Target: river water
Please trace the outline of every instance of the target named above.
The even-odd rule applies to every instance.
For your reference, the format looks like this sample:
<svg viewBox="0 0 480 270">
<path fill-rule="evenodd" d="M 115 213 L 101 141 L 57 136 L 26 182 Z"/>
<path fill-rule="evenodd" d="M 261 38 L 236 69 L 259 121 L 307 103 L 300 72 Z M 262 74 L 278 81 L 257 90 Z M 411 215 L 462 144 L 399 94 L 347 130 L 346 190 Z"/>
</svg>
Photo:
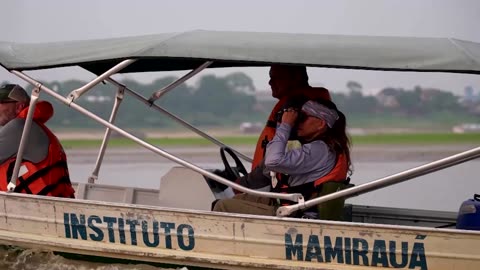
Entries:
<svg viewBox="0 0 480 270">
<path fill-rule="evenodd" d="M 448 211 L 456 212 L 463 201 L 473 197 L 474 193 L 480 193 L 480 181 L 477 173 L 480 167 L 480 161 L 477 159 L 402 183 L 353 198 L 348 199 L 347 203 L 365 205 Z M 176 164 L 167 161 L 155 162 L 150 159 L 135 158 L 129 159 L 127 155 L 127 160 L 105 162 L 102 166 L 97 183 L 104 184 L 159 189 L 161 177 Z M 135 270 L 166 269 L 145 265 L 132 265 L 91 263 L 66 259 L 51 253 L 39 252 L 32 250 L 19 251 L 15 250 L 0 250 L 0 269 L 37 269 L 41 270 L 58 269 L 85 270 Z M 360 161 L 354 163 L 354 173 L 351 181 L 358 185 L 400 172 L 427 163 L 423 161 Z M 95 158 L 82 159 L 74 158 L 69 164 L 71 174 L 75 182 L 86 182 L 93 169 Z M 201 161 L 195 165 L 205 168 L 224 168 L 219 161 L 208 160 L 206 163 Z M 187 270 L 186 267 L 177 269 Z"/>
<path fill-rule="evenodd" d="M 473 198 L 474 193 L 480 193 L 480 180 L 477 173 L 480 167 L 480 161 L 475 160 L 423 176 L 389 187 L 351 198 L 346 202 L 354 204 L 431 210 L 450 211 L 456 212 L 462 202 L 468 198 Z M 157 189 L 160 187 L 161 176 L 174 166 L 177 166 L 173 163 L 146 163 L 112 164 L 107 163 L 102 166 L 97 183 L 105 184 Z M 354 168 L 354 173 L 351 180 L 356 185 L 369 182 L 390 175 L 425 164 L 425 162 L 356 162 Z M 76 182 L 86 182 L 91 173 L 93 164 L 70 164 L 71 175 L 77 175 Z M 201 168 L 224 168 L 220 163 L 197 163 Z"/>
<path fill-rule="evenodd" d="M 89 262 L 66 259 L 62 256 L 56 255 L 50 252 L 41 252 L 33 250 L 13 250 L 0 250 L 0 269 L 5 270 L 83 270 L 160 270 L 165 269 L 188 270 L 186 267 L 178 268 L 161 268 L 143 264 L 110 264 Z"/>
</svg>

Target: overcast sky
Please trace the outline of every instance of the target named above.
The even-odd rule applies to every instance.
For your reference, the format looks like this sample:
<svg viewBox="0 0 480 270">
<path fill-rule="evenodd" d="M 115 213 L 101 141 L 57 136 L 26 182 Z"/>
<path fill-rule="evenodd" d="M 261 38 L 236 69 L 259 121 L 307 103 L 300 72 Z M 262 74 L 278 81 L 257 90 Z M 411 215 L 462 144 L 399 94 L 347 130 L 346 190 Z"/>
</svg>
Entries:
<svg viewBox="0 0 480 270">
<path fill-rule="evenodd" d="M 56 0 L 1 0 L 0 5 L 2 13 L 0 17 L 0 40 L 22 42 L 40 42 L 100 38 L 184 31 L 196 29 L 217 30 L 333 34 L 432 37 L 450 37 L 480 42 L 480 0 L 332 0 L 328 1 L 314 0 L 310 1 L 252 0 L 231 1 L 223 0 L 170 0 L 84 0 L 80 1 Z M 313 85 L 322 85 L 335 91 L 344 90 L 347 80 L 355 80 L 362 84 L 366 92 L 389 86 L 412 88 L 416 85 L 440 88 L 462 94 L 465 86 L 471 85 L 480 90 L 480 76 L 439 73 L 416 73 L 353 71 L 313 68 L 309 70 L 310 80 Z M 71 78 L 90 79 L 94 77 L 79 69 L 57 69 L 30 73 L 46 80 L 62 80 Z M 257 89 L 268 89 L 268 70 L 264 68 L 253 68 L 245 71 L 253 78 Z M 0 73 L 0 81 L 23 82 L 1 68 Z M 126 76 L 145 81 L 155 79 L 152 74 Z M 231 69 L 216 71 L 218 75 L 229 73 Z M 204 70 L 204 74 L 212 72 Z"/>
</svg>

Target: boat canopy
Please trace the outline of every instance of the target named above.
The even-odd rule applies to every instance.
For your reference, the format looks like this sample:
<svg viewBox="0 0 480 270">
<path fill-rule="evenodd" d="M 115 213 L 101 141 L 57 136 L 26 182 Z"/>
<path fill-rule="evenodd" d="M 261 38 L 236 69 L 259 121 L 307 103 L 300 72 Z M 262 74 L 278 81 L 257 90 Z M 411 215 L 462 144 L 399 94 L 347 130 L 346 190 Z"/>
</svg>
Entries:
<svg viewBox="0 0 480 270">
<path fill-rule="evenodd" d="M 8 70 L 32 70 L 68 66 L 80 66 L 96 74 L 101 74 L 127 59 L 136 59 L 134 63 L 119 72 L 125 73 L 135 72 L 187 70 L 196 68 L 206 61 L 213 61 L 211 67 L 266 66 L 276 63 L 321 67 L 376 70 L 409 71 L 442 72 L 480 74 L 480 43 L 447 38 L 387 37 L 307 34 L 215 31 L 196 30 L 180 33 L 172 33 L 92 40 L 26 44 L 6 42 L 0 42 L 0 64 Z"/>
</svg>

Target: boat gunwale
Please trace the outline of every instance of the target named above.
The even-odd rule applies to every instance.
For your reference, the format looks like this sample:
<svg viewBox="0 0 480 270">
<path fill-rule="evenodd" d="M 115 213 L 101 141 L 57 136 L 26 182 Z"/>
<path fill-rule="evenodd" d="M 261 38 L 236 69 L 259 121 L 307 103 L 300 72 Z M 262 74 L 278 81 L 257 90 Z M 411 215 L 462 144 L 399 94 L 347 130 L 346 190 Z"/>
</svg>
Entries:
<svg viewBox="0 0 480 270">
<path fill-rule="evenodd" d="M 219 216 L 234 220 L 236 218 L 255 221 L 255 220 L 268 221 L 275 223 L 279 221 L 284 221 L 290 223 L 301 223 L 325 225 L 331 225 L 353 227 L 360 229 L 364 228 L 393 230 L 391 229 L 400 229 L 403 231 L 439 233 L 458 233 L 466 235 L 480 235 L 480 231 L 440 228 L 431 228 L 412 226 L 384 224 L 366 223 L 343 221 L 320 220 L 314 219 L 302 219 L 290 217 L 267 216 L 244 214 L 218 212 L 202 210 L 195 210 L 189 209 L 146 205 L 92 200 L 84 199 L 75 199 L 55 197 L 36 195 L 16 193 L 6 192 L 0 191 L 0 197 L 13 197 L 22 200 L 37 200 L 58 203 L 72 204 L 93 205 L 101 207 L 108 207 L 125 208 L 146 211 L 162 211 L 174 213 L 193 214 L 200 214 L 205 217 L 210 216 L 217 221 Z"/>
</svg>

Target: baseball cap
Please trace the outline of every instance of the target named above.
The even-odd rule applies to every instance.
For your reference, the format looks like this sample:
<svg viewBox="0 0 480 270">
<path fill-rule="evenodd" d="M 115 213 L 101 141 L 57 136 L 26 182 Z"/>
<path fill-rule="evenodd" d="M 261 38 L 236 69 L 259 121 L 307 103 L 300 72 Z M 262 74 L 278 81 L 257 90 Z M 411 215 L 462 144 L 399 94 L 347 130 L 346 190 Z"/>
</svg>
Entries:
<svg viewBox="0 0 480 270">
<path fill-rule="evenodd" d="M 16 84 L 5 84 L 0 86 L 0 103 L 15 102 L 27 102 L 30 100 L 29 96 L 25 90 L 20 86 Z"/>
</svg>

